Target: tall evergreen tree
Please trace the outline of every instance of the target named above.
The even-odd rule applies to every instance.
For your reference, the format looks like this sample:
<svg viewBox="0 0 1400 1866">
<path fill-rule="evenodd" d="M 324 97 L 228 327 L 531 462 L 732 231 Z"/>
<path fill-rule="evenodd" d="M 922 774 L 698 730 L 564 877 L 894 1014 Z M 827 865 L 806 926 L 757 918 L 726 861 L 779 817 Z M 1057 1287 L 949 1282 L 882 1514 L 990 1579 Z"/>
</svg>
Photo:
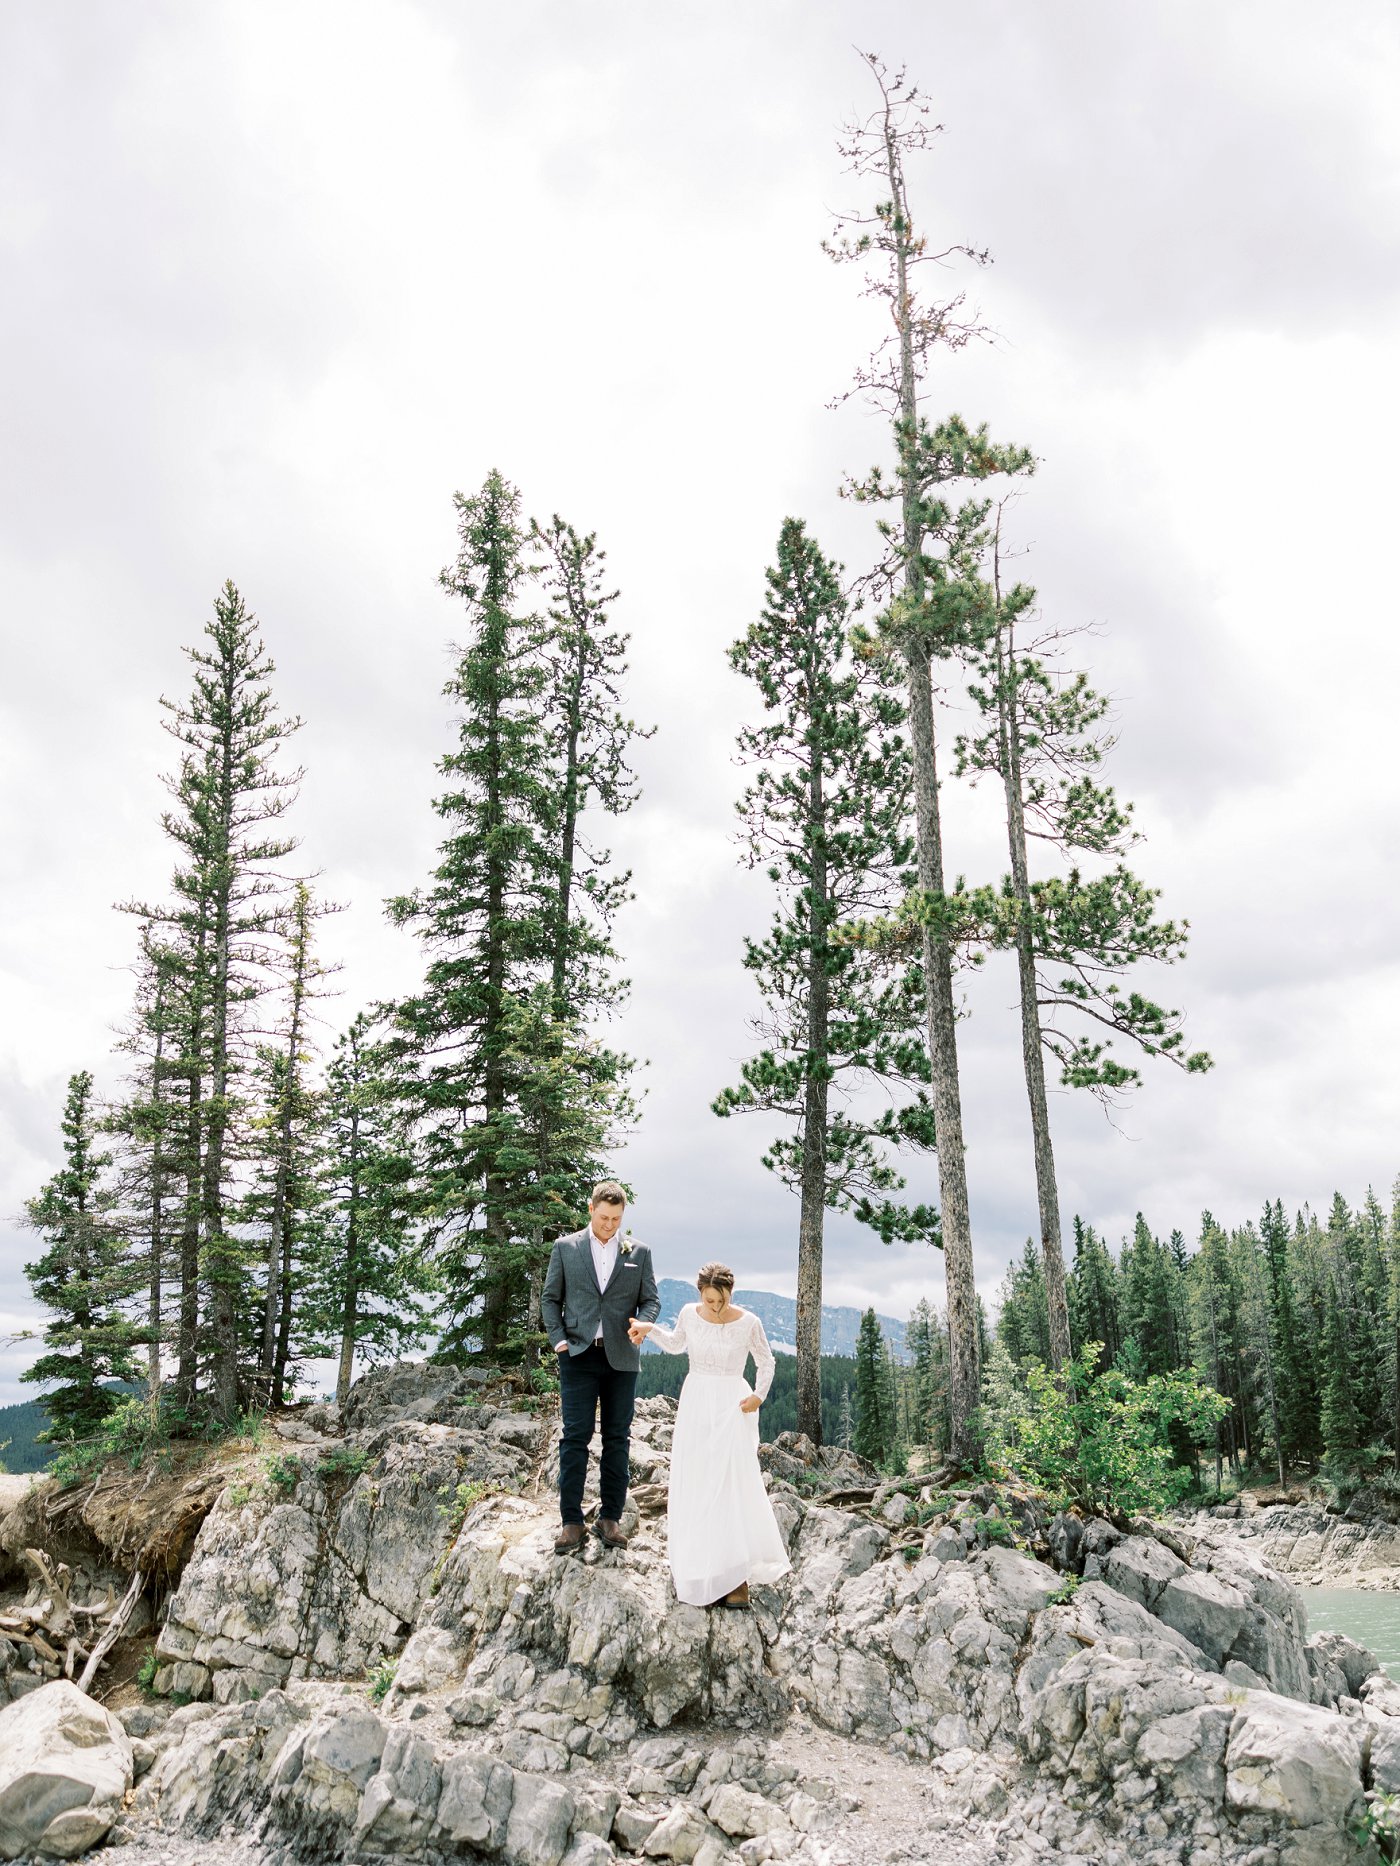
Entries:
<svg viewBox="0 0 1400 1866">
<path fill-rule="evenodd" d="M 1102 1344 L 1098 1372 L 1118 1363 L 1122 1347 L 1122 1328 L 1119 1282 L 1113 1258 L 1097 1232 L 1076 1215 L 1074 1222 L 1075 1256 L 1067 1291 L 1073 1349 L 1077 1353 L 1091 1341 Z"/>
<path fill-rule="evenodd" d="M 315 899 L 307 882 L 296 884 L 286 924 L 283 1019 L 279 1043 L 261 1046 L 259 1058 L 265 1093 L 261 1132 L 259 1183 L 244 1207 L 249 1219 L 266 1234 L 262 1314 L 254 1354 L 261 1389 L 273 1405 L 283 1403 L 292 1351 L 293 1281 L 302 1239 L 319 1199 L 316 1144 L 320 1100 L 311 1080 L 313 1007 L 332 968 L 324 966 L 313 949 L 316 921 L 337 910 Z"/>
<path fill-rule="evenodd" d="M 580 817 L 589 802 L 608 813 L 627 808 L 633 793 L 623 757 L 631 728 L 612 710 L 623 643 L 606 625 L 607 596 L 597 587 L 595 547 L 562 527 L 534 534 L 553 554 L 553 619 L 538 618 L 526 606 L 531 570 L 517 491 L 493 470 L 476 496 L 456 495 L 460 550 L 440 581 L 465 607 L 470 632 L 447 690 L 458 706 L 458 746 L 440 762 L 447 787 L 435 804 L 446 831 L 430 886 L 389 903 L 391 918 L 419 934 L 428 956 L 423 987 L 396 1007 L 401 1048 L 414 1065 L 411 1093 L 429 1236 L 443 1253 L 454 1309 L 443 1352 L 523 1353 L 530 1305 L 548 1243 L 540 1228 L 540 1159 L 520 1138 L 525 1109 L 570 1043 L 596 1058 L 581 1082 L 596 1098 L 594 1129 L 605 1133 L 626 1105 L 627 1059 L 594 1050 L 579 1034 L 618 993 L 606 970 L 613 954 L 605 928 L 583 915 L 583 904 L 599 909 L 627 885 L 581 842 Z M 559 1028 L 522 1009 L 542 981 L 550 987 Z M 582 1178 L 554 1214 L 560 1226 L 577 1217 Z M 540 1042 L 535 1054 L 521 1047 L 527 1028 Z"/>
<path fill-rule="evenodd" d="M 1363 1419 L 1356 1399 L 1353 1349 L 1346 1321 L 1344 1298 L 1334 1281 L 1327 1288 L 1323 1344 L 1325 1371 L 1321 1410 L 1321 1434 L 1328 1467 L 1335 1476 L 1344 1478 L 1350 1474 L 1363 1441 Z"/>
<path fill-rule="evenodd" d="M 168 729 L 181 749 L 179 770 L 168 782 L 174 802 L 161 821 L 177 852 L 172 904 L 160 908 L 136 902 L 130 907 L 159 937 L 178 964 L 179 1055 L 170 1062 L 185 1084 L 186 1135 L 180 1152 L 186 1177 L 180 1256 L 182 1291 L 176 1392 L 183 1406 L 193 1406 L 203 1334 L 211 1376 L 210 1402 L 217 1417 L 231 1420 L 240 1406 L 240 1313 L 248 1298 L 246 1247 L 230 1217 L 230 1182 L 246 1143 L 247 1102 L 242 1087 L 254 1060 L 253 1007 L 271 986 L 270 961 L 281 922 L 286 884 L 277 867 L 296 844 L 275 829 L 296 796 L 301 773 L 279 771 L 276 760 L 301 721 L 281 716 L 270 683 L 274 669 L 240 592 L 228 581 L 216 599 L 204 646 L 187 649 L 194 673 L 191 695 L 183 703 L 165 702 Z"/>
<path fill-rule="evenodd" d="M 123 1308 L 139 1281 L 115 1214 L 118 1192 L 106 1179 L 112 1156 L 99 1151 L 91 1074 L 82 1071 L 70 1078 L 62 1119 L 64 1166 L 26 1207 L 27 1220 L 42 1236 L 47 1249 L 25 1271 L 36 1299 L 50 1315 L 43 1336 L 46 1350 L 20 1377 L 22 1381 L 54 1386 L 44 1399 L 50 1422 L 45 1439 L 90 1435 L 116 1404 L 116 1397 L 103 1382 L 137 1380 L 142 1370 L 133 1350 L 138 1334 Z"/>
<path fill-rule="evenodd" d="M 182 1174 L 188 1183 L 180 1146 L 187 1135 L 179 1104 L 179 1067 L 182 1000 L 180 951 L 162 946 L 149 927 L 141 928 L 134 1007 L 120 1045 L 132 1059 L 124 1095 L 108 1114 L 109 1129 L 121 1138 L 120 1187 L 123 1226 L 137 1260 L 144 1260 L 145 1318 L 143 1333 L 146 1351 L 148 1395 L 154 1400 L 163 1381 L 163 1351 L 169 1336 L 164 1294 L 177 1269 L 171 1258 L 171 1241 L 178 1225 L 178 1192 Z"/>
<path fill-rule="evenodd" d="M 1070 1355 L 1070 1331 L 1055 1163 L 1043 1062 L 1047 1050 L 1060 1062 L 1063 1082 L 1108 1095 L 1138 1080 L 1138 1072 L 1110 1055 L 1113 1034 L 1126 1035 L 1148 1055 L 1162 1055 L 1195 1073 L 1211 1066 L 1205 1053 L 1184 1054 L 1179 1016 L 1132 991 L 1125 998 L 1117 982 L 1125 971 L 1148 959 L 1170 963 L 1184 951 L 1185 928 L 1152 918 L 1153 894 L 1118 862 L 1110 875 L 1084 884 L 1075 869 L 1067 880 L 1034 883 L 1030 871 L 1029 842 L 1038 839 L 1065 857 L 1118 857 L 1134 839 L 1131 812 L 1096 775 L 1113 739 L 1101 730 L 1108 704 L 1080 674 L 1066 677 L 1046 656 L 1052 636 L 1025 645 L 1018 634 L 1034 609 L 1035 590 L 1002 582 L 1001 507 L 990 540 L 989 628 L 971 644 L 976 675 L 969 690 L 986 726 L 957 740 L 958 770 L 1000 778 L 1011 869 L 1003 887 L 1002 939 L 1014 947 L 1018 971 L 1023 1067 L 1029 1101 L 1049 1320 L 1051 1365 L 1058 1369 Z M 1074 1015 L 1091 1021 L 1093 1036 L 1074 1035 L 1065 1021 Z M 1045 967 L 1070 971 L 1057 981 Z"/>
<path fill-rule="evenodd" d="M 911 1210 L 889 1197 L 905 1183 L 888 1156 L 892 1145 L 929 1146 L 933 1140 L 931 1110 L 922 1093 L 873 1117 L 862 1114 L 851 1092 L 865 1084 L 927 1081 L 928 1065 L 920 1034 L 920 981 L 841 934 L 842 921 L 887 911 L 897 899 L 912 855 L 906 828 L 909 792 L 908 751 L 899 733 L 904 711 L 881 669 L 848 653 L 846 605 L 838 574 L 798 519 L 783 523 L 762 616 L 730 650 L 731 665 L 757 685 L 768 719 L 738 732 L 739 757 L 757 770 L 739 805 L 749 866 L 766 869 L 779 899 L 767 937 L 745 942 L 745 964 L 762 991 L 763 1010 L 753 1026 L 763 1048 L 743 1065 L 741 1085 L 725 1090 L 713 1104 L 720 1116 L 753 1111 L 787 1118 L 796 1130 L 770 1143 L 763 1162 L 799 1194 L 796 1345 L 799 1430 L 821 1442 L 820 1376 L 823 1238 L 826 1209 L 852 1209 L 886 1239 L 937 1239 L 936 1213 L 924 1206 Z"/>
<path fill-rule="evenodd" d="M 506 1054 L 508 1006 L 550 962 L 559 881 L 548 739 L 540 712 L 546 677 L 537 651 L 541 624 L 520 606 L 526 580 L 519 494 L 494 470 L 475 496 L 455 495 L 460 549 L 439 580 L 464 606 L 469 632 L 447 692 L 458 708 L 458 744 L 439 763 L 446 787 L 434 805 L 446 831 L 428 888 L 388 903 L 392 920 L 417 932 L 428 956 L 423 986 L 397 1006 L 398 1023 L 418 1069 L 413 1094 L 431 1234 L 445 1249 L 461 1343 L 476 1337 L 487 1354 L 498 1353 L 524 1303 L 528 1272 L 512 1223 L 509 1179 L 498 1156 L 512 1090 Z"/>
<path fill-rule="evenodd" d="M 873 212 L 852 214 L 828 249 L 833 257 L 879 268 L 867 274 L 869 292 L 887 305 L 893 327 L 857 384 L 890 419 L 897 460 L 892 478 L 877 471 L 851 489 L 859 499 L 895 504 L 899 517 L 881 527 L 890 552 L 883 574 L 891 599 L 880 620 L 879 640 L 904 669 L 911 745 L 921 937 L 951 1349 L 950 1404 L 953 1456 L 974 1459 L 979 1386 L 975 1275 L 969 1218 L 953 982 L 955 907 L 947 894 L 938 770 L 933 661 L 961 651 L 980 624 L 981 602 L 967 603 L 967 578 L 986 504 L 951 505 L 950 490 L 960 482 L 1030 467 L 1028 454 L 996 447 L 955 418 L 932 430 L 920 414 L 921 392 L 931 361 L 940 348 L 958 348 L 979 331 L 959 297 L 934 303 L 918 293 L 918 268 L 947 261 L 954 253 L 985 260 L 966 246 L 933 251 L 911 215 L 905 172 L 907 157 L 927 148 L 937 132 L 924 99 L 901 72 L 891 74 L 875 56 L 865 56 L 881 96 L 873 115 L 848 127 L 840 147 L 854 173 L 874 179 L 882 195 Z"/>
<path fill-rule="evenodd" d="M 878 1319 L 873 1308 L 863 1312 L 857 1338 L 855 1384 L 855 1428 L 852 1447 L 859 1455 L 875 1463 L 883 1462 L 890 1448 L 884 1376 L 883 1341 Z"/>
</svg>

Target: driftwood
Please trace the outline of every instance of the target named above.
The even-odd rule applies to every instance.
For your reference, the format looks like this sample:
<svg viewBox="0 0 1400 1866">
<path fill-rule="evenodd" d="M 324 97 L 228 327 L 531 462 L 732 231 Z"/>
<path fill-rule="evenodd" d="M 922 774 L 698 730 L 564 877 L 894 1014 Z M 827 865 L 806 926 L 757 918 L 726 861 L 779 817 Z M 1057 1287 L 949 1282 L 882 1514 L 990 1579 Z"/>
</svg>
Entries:
<svg viewBox="0 0 1400 1866">
<path fill-rule="evenodd" d="M 145 1578 L 139 1569 L 134 1573 L 126 1594 L 118 1606 L 109 1608 L 106 1627 L 89 1656 L 83 1673 L 77 1682 L 80 1690 L 88 1689 L 107 1653 L 119 1637 L 143 1589 Z"/>
<path fill-rule="evenodd" d="M 54 1564 L 41 1549 L 23 1549 L 20 1558 L 32 1579 L 24 1605 L 0 1616 L 0 1635 L 31 1645 L 45 1671 L 73 1679 L 76 1662 L 85 1662 L 78 1686 L 86 1691 L 130 1617 L 144 1587 L 145 1575 L 138 1569 L 119 1604 L 110 1582 L 85 1602 L 73 1600 L 73 1573 L 66 1563 Z M 87 1623 L 80 1634 L 79 1621 Z"/>
</svg>

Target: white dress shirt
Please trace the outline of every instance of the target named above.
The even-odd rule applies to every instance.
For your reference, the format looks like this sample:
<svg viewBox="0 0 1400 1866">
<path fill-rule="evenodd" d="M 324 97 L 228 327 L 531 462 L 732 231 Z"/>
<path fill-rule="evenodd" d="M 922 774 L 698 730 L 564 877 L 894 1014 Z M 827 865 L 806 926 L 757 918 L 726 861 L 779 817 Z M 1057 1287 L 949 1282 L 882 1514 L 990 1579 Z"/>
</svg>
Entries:
<svg viewBox="0 0 1400 1866">
<path fill-rule="evenodd" d="M 618 1247 L 617 1236 L 605 1242 L 599 1239 L 590 1226 L 590 1245 L 600 1293 L 606 1290 L 617 1260 Z M 600 1313 L 599 1327 L 595 1337 L 595 1343 L 604 1340 Z"/>
</svg>

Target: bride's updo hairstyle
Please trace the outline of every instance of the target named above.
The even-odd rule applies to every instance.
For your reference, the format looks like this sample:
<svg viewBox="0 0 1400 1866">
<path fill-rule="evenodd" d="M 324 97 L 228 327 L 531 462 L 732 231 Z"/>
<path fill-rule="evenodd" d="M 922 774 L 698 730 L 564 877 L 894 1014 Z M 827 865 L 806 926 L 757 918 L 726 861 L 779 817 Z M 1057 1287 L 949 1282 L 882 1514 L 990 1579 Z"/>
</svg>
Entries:
<svg viewBox="0 0 1400 1866">
<path fill-rule="evenodd" d="M 710 1262 L 703 1265 L 697 1274 L 696 1283 L 697 1290 L 702 1294 L 708 1288 L 713 1288 L 723 1293 L 727 1303 L 731 1300 L 735 1282 L 734 1272 L 727 1266 L 718 1262 Z"/>
</svg>

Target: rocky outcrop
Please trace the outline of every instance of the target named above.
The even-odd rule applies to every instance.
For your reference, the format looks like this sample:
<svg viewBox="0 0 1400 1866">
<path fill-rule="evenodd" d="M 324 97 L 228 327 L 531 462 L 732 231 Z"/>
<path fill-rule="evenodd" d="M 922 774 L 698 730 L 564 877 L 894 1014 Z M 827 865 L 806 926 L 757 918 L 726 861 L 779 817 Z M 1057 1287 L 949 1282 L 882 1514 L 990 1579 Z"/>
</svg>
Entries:
<svg viewBox="0 0 1400 1866">
<path fill-rule="evenodd" d="M 67 1680 L 57 1680 L 0 1712 L 0 1858 L 14 1859 L 38 1853 L 57 1858 L 74 1858 L 102 1840 L 113 1826 L 134 1777 L 133 1745 L 118 1720 Z"/>
<path fill-rule="evenodd" d="M 1261 1506 L 1242 1498 L 1230 1509 L 1194 1519 L 1254 1544 L 1268 1564 L 1297 1584 L 1390 1590 L 1400 1585 L 1400 1526 L 1381 1516 L 1343 1514 L 1315 1502 L 1280 1503 Z"/>
<path fill-rule="evenodd" d="M 601 1866 L 626 1854 L 726 1866 L 820 1859 L 852 1843 L 856 1759 L 879 1758 L 901 1803 L 897 1827 L 929 1856 L 955 1860 L 959 1824 L 984 1860 L 1052 1856 L 1105 1866 L 1333 1866 L 1371 1791 L 1400 1788 L 1400 1692 L 1366 1651 L 1335 1634 L 1308 1641 L 1296 1592 L 1232 1526 L 1047 1518 L 1034 1499 L 980 1491 L 894 1490 L 793 1440 L 766 1454 L 772 1498 L 794 1567 L 780 1587 L 755 1589 L 751 1614 L 677 1604 L 664 1561 L 664 1499 L 673 1406 L 643 1401 L 634 1435 L 630 1549 L 554 1555 L 553 1435 L 530 1399 L 447 1369 L 394 1368 L 359 1384 L 344 1411 L 303 1422 L 310 1437 L 222 1495 L 205 1522 L 160 1634 L 158 1686 L 199 1700 L 130 1732 L 154 1757 L 127 1822 L 204 1835 L 235 1825 L 303 1857 L 433 1859 L 463 1853 L 516 1866 Z"/>
<path fill-rule="evenodd" d="M 403 1416 L 391 1405 L 391 1423 L 369 1423 L 343 1438 L 270 1455 L 252 1481 L 230 1484 L 211 1511 L 169 1609 L 158 1643 L 156 1689 L 226 1702 L 302 1677 L 356 1676 L 402 1649 L 432 1592 L 438 1568 L 460 1520 L 459 1494 L 517 1487 L 531 1470 L 542 1432 L 533 1416 L 453 1402 L 452 1426 Z M 377 1409 L 363 1399 L 350 1416 L 372 1422 Z"/>
</svg>

